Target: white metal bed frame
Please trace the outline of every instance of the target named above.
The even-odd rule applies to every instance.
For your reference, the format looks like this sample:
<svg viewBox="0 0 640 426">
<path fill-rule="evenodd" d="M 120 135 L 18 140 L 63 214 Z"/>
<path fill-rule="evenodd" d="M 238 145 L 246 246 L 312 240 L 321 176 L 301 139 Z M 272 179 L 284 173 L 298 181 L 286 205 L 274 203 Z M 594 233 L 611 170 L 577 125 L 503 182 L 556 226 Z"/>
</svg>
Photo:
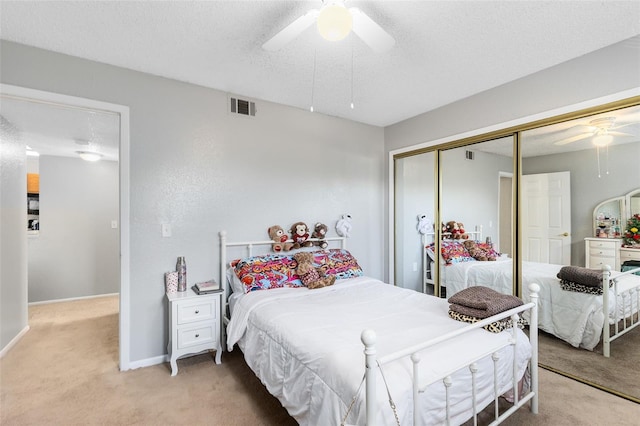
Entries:
<svg viewBox="0 0 640 426">
<path fill-rule="evenodd" d="M 611 274 L 611 266 L 607 265 L 603 265 L 603 312 L 604 316 L 603 333 L 603 355 L 610 358 L 610 348 L 611 342 L 625 334 L 640 325 L 640 286 L 636 286 L 618 294 L 618 280 L 623 276 L 640 272 L 640 267 L 629 270 L 622 273 L 614 278 L 610 278 Z M 611 334 L 609 320 L 610 316 L 609 293 L 607 290 L 611 280 L 615 295 L 620 295 L 622 299 L 622 307 L 619 306 L 620 300 L 616 296 L 613 302 L 614 316 L 613 332 Z M 621 318 L 617 317 L 621 310 L 623 314 L 630 313 Z M 627 326 L 627 320 L 630 322 Z"/>
<path fill-rule="evenodd" d="M 422 275 L 423 293 L 427 293 L 427 285 L 431 284 L 431 285 L 435 284 L 435 280 L 433 278 L 434 271 L 431 267 L 432 263 L 428 254 L 426 246 L 432 242 L 435 242 L 435 232 L 428 232 L 422 235 L 422 257 L 423 271 Z M 482 225 L 477 225 L 474 231 L 465 232 L 465 234 L 469 235 L 471 239 L 481 241 L 483 237 L 483 230 Z M 449 241 L 454 241 L 456 240 L 448 238 L 453 234 L 444 231 L 441 235 L 444 240 Z M 431 237 L 431 241 L 427 241 L 429 236 Z M 464 242 L 464 239 L 459 240 Z"/>
<path fill-rule="evenodd" d="M 413 367 L 413 424 L 418 426 L 419 401 L 418 394 L 424 392 L 429 385 L 441 380 L 445 386 L 446 414 L 447 424 L 450 424 L 450 413 L 448 389 L 452 384 L 452 373 L 466 367 L 471 371 L 471 387 L 474 425 L 477 425 L 479 412 L 476 401 L 476 391 L 475 374 L 478 368 L 477 361 L 491 355 L 494 365 L 494 420 L 491 425 L 499 424 L 530 401 L 530 411 L 537 415 L 539 398 L 538 383 L 538 322 L 537 303 L 540 287 L 536 284 L 530 284 L 531 302 L 433 339 L 398 351 L 380 358 L 376 357 L 376 333 L 372 330 L 364 330 L 361 335 L 365 357 L 365 393 L 366 425 L 371 426 L 377 425 L 376 373 L 382 366 L 405 357 L 410 357 Z M 532 349 L 531 358 L 528 365 L 530 376 L 530 390 L 522 396 L 518 394 L 517 359 L 516 354 L 517 350 L 516 327 L 511 328 L 512 337 L 507 342 L 476 358 L 468 360 L 468 364 L 458 366 L 450 371 L 444 372 L 440 378 L 428 383 L 419 383 L 420 357 L 419 352 L 449 340 L 464 338 L 465 334 L 501 319 L 511 318 L 513 325 L 518 323 L 518 314 L 530 310 L 529 338 Z M 498 374 L 496 366 L 499 358 L 498 350 L 511 345 L 513 352 L 513 363 L 512 367 L 513 383 L 513 404 L 500 415 L 499 409 Z M 227 288 L 229 284 L 226 279 L 227 259 L 227 247 L 246 247 L 249 256 L 253 256 L 253 247 L 273 244 L 273 241 L 227 242 L 226 231 L 219 232 L 221 249 L 220 258 L 220 277 L 223 290 L 224 310 L 223 333 L 220 335 L 225 336 L 224 327 L 228 322 L 227 309 Z M 324 241 L 341 241 L 341 248 L 346 249 L 346 237 L 329 237 Z M 226 337 L 223 337 L 223 346 L 226 351 Z"/>
</svg>

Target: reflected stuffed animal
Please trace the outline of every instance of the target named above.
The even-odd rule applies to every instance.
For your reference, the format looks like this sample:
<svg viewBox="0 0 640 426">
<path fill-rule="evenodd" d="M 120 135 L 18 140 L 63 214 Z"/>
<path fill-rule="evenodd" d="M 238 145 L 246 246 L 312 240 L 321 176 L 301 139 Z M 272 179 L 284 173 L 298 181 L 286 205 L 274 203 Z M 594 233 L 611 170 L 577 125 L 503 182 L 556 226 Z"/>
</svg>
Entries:
<svg viewBox="0 0 640 426">
<path fill-rule="evenodd" d="M 326 276 L 325 271 L 321 268 L 317 268 L 313 266 L 313 254 L 309 252 L 300 252 L 293 255 L 297 263 L 296 273 L 300 278 L 301 282 L 309 289 L 315 289 L 333 285 L 336 279 L 336 276 Z"/>
<path fill-rule="evenodd" d="M 470 256 L 479 261 L 495 261 L 496 257 L 492 255 L 485 250 L 479 247 L 475 241 L 471 240 L 464 240 L 463 244 Z"/>
<path fill-rule="evenodd" d="M 421 214 L 417 216 L 418 221 L 417 228 L 418 232 L 423 235 L 429 232 L 433 231 L 433 225 L 428 217 L 424 214 Z"/>
</svg>

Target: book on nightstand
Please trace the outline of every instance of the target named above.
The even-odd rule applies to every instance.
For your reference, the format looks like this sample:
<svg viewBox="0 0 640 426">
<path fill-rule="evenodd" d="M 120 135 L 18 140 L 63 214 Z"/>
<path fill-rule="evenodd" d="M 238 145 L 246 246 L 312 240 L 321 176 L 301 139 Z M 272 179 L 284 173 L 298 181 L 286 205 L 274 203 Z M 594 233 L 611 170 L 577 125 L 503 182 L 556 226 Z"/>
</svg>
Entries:
<svg viewBox="0 0 640 426">
<path fill-rule="evenodd" d="M 196 294 L 200 295 L 205 294 L 216 293 L 222 291 L 219 285 L 216 281 L 212 279 L 204 282 L 196 283 L 192 288 Z"/>
</svg>

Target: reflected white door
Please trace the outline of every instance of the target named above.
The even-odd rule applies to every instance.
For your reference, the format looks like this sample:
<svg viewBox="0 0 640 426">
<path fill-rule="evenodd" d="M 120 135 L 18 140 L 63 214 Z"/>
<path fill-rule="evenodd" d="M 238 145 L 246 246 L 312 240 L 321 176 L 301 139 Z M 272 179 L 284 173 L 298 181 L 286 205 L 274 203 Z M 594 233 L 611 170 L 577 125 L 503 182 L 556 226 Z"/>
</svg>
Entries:
<svg viewBox="0 0 640 426">
<path fill-rule="evenodd" d="M 523 175 L 521 185 L 522 194 L 521 199 L 523 260 L 536 262 L 569 265 L 571 261 L 571 202 L 570 175 L 568 171 L 555 173 Z"/>
</svg>

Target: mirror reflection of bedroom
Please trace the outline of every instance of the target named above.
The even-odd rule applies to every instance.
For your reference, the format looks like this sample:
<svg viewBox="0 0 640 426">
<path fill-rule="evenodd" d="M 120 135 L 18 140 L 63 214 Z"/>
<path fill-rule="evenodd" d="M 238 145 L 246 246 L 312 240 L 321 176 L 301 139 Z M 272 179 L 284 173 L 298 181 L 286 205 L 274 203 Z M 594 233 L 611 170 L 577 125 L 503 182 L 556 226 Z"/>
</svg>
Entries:
<svg viewBox="0 0 640 426">
<path fill-rule="evenodd" d="M 640 384 L 621 365 L 633 365 L 640 347 L 640 328 L 629 327 L 638 323 L 640 272 L 629 273 L 640 266 L 640 238 L 637 227 L 640 219 L 640 173 L 640 105 L 607 105 L 566 118 L 557 117 L 540 124 L 532 123 L 505 133 L 467 141 L 455 141 L 415 153 L 408 153 L 394 159 L 396 243 L 395 281 L 397 285 L 447 298 L 467 287 L 481 285 L 528 300 L 528 284 L 541 284 L 540 317 L 540 364 L 548 369 L 582 380 L 629 399 L 640 401 Z M 604 326 L 604 317 L 609 317 L 609 331 Z M 604 270 L 603 265 L 609 265 L 611 274 Z M 604 310 L 605 300 L 611 311 Z"/>
</svg>

